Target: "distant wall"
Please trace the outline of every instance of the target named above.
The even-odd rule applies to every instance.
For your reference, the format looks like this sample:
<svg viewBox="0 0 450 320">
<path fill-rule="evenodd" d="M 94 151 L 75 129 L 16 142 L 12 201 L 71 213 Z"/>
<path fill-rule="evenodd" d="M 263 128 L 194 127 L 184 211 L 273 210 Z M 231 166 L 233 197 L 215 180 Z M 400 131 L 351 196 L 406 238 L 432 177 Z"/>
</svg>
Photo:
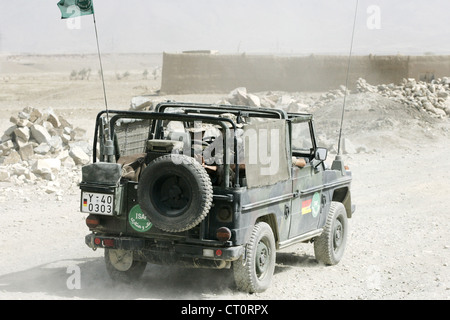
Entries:
<svg viewBox="0 0 450 320">
<path fill-rule="evenodd" d="M 252 92 L 269 91 L 267 90 L 294 92 L 300 91 L 304 92 L 325 91 L 338 88 L 346 82 L 347 73 L 348 57 L 342 56 L 320 56 L 290 57 L 251 55 L 226 55 L 195 53 L 172 54 L 163 53 L 163 63 L 161 92 L 168 94 L 209 93 L 226 93 L 238 87 L 245 87 Z M 430 80 L 434 77 L 450 76 L 450 56 L 426 56 L 420 57 L 398 56 L 371 56 L 352 56 L 349 78 L 349 89 L 355 88 L 357 79 L 364 78 L 371 84 L 398 83 L 404 78 L 412 77 L 421 80 Z"/>
</svg>

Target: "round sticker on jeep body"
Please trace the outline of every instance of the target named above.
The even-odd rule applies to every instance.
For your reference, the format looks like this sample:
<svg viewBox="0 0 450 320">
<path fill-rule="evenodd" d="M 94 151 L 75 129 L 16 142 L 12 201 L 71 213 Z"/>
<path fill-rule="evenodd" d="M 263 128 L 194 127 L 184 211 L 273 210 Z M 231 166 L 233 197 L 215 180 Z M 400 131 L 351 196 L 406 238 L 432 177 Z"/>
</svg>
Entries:
<svg viewBox="0 0 450 320">
<path fill-rule="evenodd" d="M 320 207 L 320 193 L 318 192 L 316 192 L 313 196 L 311 204 L 312 213 L 313 217 L 317 217 L 318 213 L 319 215 Z"/>
<path fill-rule="evenodd" d="M 135 230 L 139 232 L 144 232 L 148 231 L 152 227 L 152 223 L 150 222 L 146 216 L 142 211 L 139 205 L 135 205 L 130 211 L 128 216 L 131 227 Z"/>
</svg>

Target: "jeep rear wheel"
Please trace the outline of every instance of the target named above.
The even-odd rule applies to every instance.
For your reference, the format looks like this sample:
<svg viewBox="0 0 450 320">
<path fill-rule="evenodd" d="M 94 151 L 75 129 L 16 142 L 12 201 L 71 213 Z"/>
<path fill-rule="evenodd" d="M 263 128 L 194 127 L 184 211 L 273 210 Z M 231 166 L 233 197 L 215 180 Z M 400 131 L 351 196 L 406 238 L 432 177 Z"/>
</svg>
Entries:
<svg viewBox="0 0 450 320">
<path fill-rule="evenodd" d="M 128 250 L 112 249 L 105 249 L 104 257 L 107 271 L 109 275 L 114 281 L 125 282 L 130 282 L 138 280 L 142 275 L 145 270 L 147 263 L 142 261 L 138 261 L 134 260 L 134 256 L 133 251 Z"/>
<path fill-rule="evenodd" d="M 340 261 L 344 253 L 346 244 L 348 230 L 347 225 L 347 217 L 345 208 L 341 202 L 332 202 L 322 234 L 318 237 L 314 239 L 314 248 L 315 256 L 317 260 L 326 264 L 327 265 L 335 265 Z"/>
<path fill-rule="evenodd" d="M 233 263 L 233 269 L 235 281 L 238 289 L 251 293 L 264 291 L 269 287 L 274 273 L 276 252 L 274 235 L 270 226 L 267 223 L 261 222 L 255 225 L 249 242 L 247 246 L 246 257 L 242 257 Z"/>
<path fill-rule="evenodd" d="M 167 155 L 157 158 L 148 165 L 143 172 L 138 185 L 138 197 L 140 206 L 143 212 L 155 227 L 168 232 L 179 232 L 191 229 L 200 223 L 206 216 L 211 208 L 213 192 L 211 181 L 205 169 L 193 158 L 183 155 L 177 155 Z"/>
</svg>

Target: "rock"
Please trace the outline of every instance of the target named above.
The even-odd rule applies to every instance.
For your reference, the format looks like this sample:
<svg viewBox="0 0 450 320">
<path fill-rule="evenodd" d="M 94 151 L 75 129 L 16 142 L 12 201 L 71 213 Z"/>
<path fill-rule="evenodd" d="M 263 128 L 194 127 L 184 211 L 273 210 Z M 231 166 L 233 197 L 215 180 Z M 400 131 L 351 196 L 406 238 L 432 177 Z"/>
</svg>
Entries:
<svg viewBox="0 0 450 320">
<path fill-rule="evenodd" d="M 246 105 L 247 103 L 247 89 L 244 87 L 240 87 L 235 89 L 229 94 L 228 99 L 230 103 L 235 104 L 242 105 Z"/>
<path fill-rule="evenodd" d="M 61 168 L 61 160 L 54 158 L 49 158 L 45 159 L 39 159 L 34 162 L 31 168 L 32 172 L 36 174 L 40 174 L 45 173 L 49 171 L 53 171 L 58 172 Z"/>
<path fill-rule="evenodd" d="M 261 105 L 261 101 L 259 97 L 253 94 L 247 94 L 247 105 L 254 107 L 260 107 Z"/>
<path fill-rule="evenodd" d="M 32 136 L 39 144 L 44 143 L 49 143 L 51 136 L 48 132 L 44 127 L 40 125 L 35 124 L 30 128 L 31 130 L 31 134 Z"/>
<path fill-rule="evenodd" d="M 28 142 L 28 141 L 30 137 L 30 129 L 27 127 L 19 127 L 14 130 L 14 132 L 15 136 L 20 139 L 24 142 Z"/>
<path fill-rule="evenodd" d="M 5 135 L 2 135 L 0 139 L 0 143 L 5 143 L 3 142 L 9 141 L 11 140 L 11 136 L 7 135 L 3 134 Z"/>
<path fill-rule="evenodd" d="M 34 148 L 34 152 L 38 154 L 44 155 L 48 153 L 49 153 L 51 148 L 49 144 L 45 142 L 38 144 L 40 145 Z"/>
<path fill-rule="evenodd" d="M 86 132 L 87 131 L 81 128 L 77 127 L 73 129 L 70 134 L 71 140 L 82 140 L 85 136 Z"/>
<path fill-rule="evenodd" d="M 22 112 L 19 112 L 18 117 L 22 119 L 26 119 L 28 120 L 30 116 L 30 114 L 24 111 L 20 111 Z"/>
<path fill-rule="evenodd" d="M 6 156 L 14 147 L 14 145 L 12 141 L 10 140 L 4 142 L 0 145 L 0 149 Z"/>
<path fill-rule="evenodd" d="M 265 108 L 274 108 L 276 106 L 276 102 L 275 102 L 268 98 L 264 96 L 259 99 L 261 100 L 260 102 L 261 106 Z"/>
<path fill-rule="evenodd" d="M 18 163 L 11 165 L 11 170 L 13 174 L 18 176 L 25 175 L 26 172 L 30 170 L 23 165 L 19 163 Z"/>
<path fill-rule="evenodd" d="M 9 136 L 9 137 L 13 134 L 14 130 L 18 127 L 15 125 L 10 127 L 6 130 L 5 130 L 4 134 L 5 136 Z"/>
<path fill-rule="evenodd" d="M 290 103 L 287 109 L 287 112 L 294 113 L 301 113 L 306 111 L 306 110 L 310 107 L 306 105 L 298 102 L 293 102 L 291 103 Z"/>
<path fill-rule="evenodd" d="M 445 91 L 439 91 L 437 94 L 438 97 L 446 99 L 449 95 L 449 93 Z"/>
<path fill-rule="evenodd" d="M 64 168 L 71 169 L 75 167 L 76 165 L 75 160 L 74 162 L 73 158 L 69 157 L 62 160 L 62 165 Z"/>
<path fill-rule="evenodd" d="M 71 124 L 61 115 L 59 115 L 59 120 L 61 124 L 61 127 L 66 128 L 72 129 L 73 128 L 72 124 Z"/>
<path fill-rule="evenodd" d="M 83 150 L 80 146 L 75 145 L 75 146 L 72 147 L 69 153 L 70 157 L 74 160 L 75 164 L 80 165 L 85 165 L 89 163 L 90 162 L 90 158 Z"/>
<path fill-rule="evenodd" d="M 48 143 L 48 145 L 51 147 L 51 151 L 55 153 L 55 152 L 59 152 L 61 150 L 63 145 L 63 141 L 61 137 L 54 135 L 56 136 L 52 136 Z"/>
<path fill-rule="evenodd" d="M 32 159 L 34 155 L 33 145 L 30 143 L 29 143 L 25 145 L 21 147 L 20 147 L 18 152 L 22 160 L 22 161 L 26 161 Z"/>
<path fill-rule="evenodd" d="M 31 122 L 26 119 L 19 119 L 16 123 L 17 126 L 20 127 L 27 127 L 31 126 Z"/>
<path fill-rule="evenodd" d="M 10 173 L 5 169 L 0 169 L 0 180 L 1 182 L 5 182 L 9 181 L 10 177 Z"/>
<path fill-rule="evenodd" d="M 59 171 L 61 167 L 61 161 L 58 159 L 37 159 L 33 164 L 31 168 L 32 173 L 33 173 L 42 177 L 47 180 L 52 181 L 56 180 L 56 177 L 54 173 L 55 172 Z"/>
<path fill-rule="evenodd" d="M 4 165 L 14 164 L 17 163 L 21 161 L 21 158 L 19 154 L 16 150 L 13 149 L 5 158 L 3 162 L 3 166 Z"/>
<path fill-rule="evenodd" d="M 90 142 L 84 141 L 76 141 L 69 144 L 70 149 L 71 149 L 76 146 L 80 147 L 87 155 L 91 155 L 92 153 L 92 145 Z"/>
<path fill-rule="evenodd" d="M 33 109 L 30 114 L 29 121 L 34 123 L 36 120 L 44 116 L 43 115 L 38 109 Z"/>
<path fill-rule="evenodd" d="M 30 182 L 32 182 L 36 180 L 36 176 L 35 174 L 30 171 L 32 170 L 27 170 L 24 175 L 26 179 Z"/>
<path fill-rule="evenodd" d="M 49 112 L 49 114 L 46 120 L 52 124 L 54 128 L 59 128 L 61 126 L 61 122 L 59 120 L 58 116 L 53 113 L 54 112 Z"/>
<path fill-rule="evenodd" d="M 288 95 L 283 95 L 279 101 L 278 104 L 280 104 L 282 106 L 288 106 L 292 103 L 296 101 L 290 96 Z"/>
<path fill-rule="evenodd" d="M 71 142 L 71 138 L 70 134 L 64 134 L 64 132 L 61 136 L 62 142 L 65 144 L 69 144 L 70 140 Z"/>
<path fill-rule="evenodd" d="M 142 110 L 147 108 L 148 107 L 152 107 L 152 101 L 147 97 L 139 96 L 137 96 L 132 98 L 130 106 L 130 110 Z M 150 108 L 148 109 L 153 109 L 151 108 Z"/>
<path fill-rule="evenodd" d="M 45 192 L 48 194 L 57 193 L 58 191 L 60 189 L 54 186 L 48 186 L 45 188 Z"/>
<path fill-rule="evenodd" d="M 17 123 L 19 119 L 17 117 L 13 116 L 10 117 L 10 122 L 16 125 L 17 125 Z"/>
</svg>

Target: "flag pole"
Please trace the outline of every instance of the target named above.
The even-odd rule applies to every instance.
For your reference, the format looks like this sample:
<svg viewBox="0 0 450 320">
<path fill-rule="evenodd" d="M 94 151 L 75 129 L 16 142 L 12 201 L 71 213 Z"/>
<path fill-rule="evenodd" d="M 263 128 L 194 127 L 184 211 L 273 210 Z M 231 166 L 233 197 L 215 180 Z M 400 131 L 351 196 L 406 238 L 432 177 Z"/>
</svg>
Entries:
<svg viewBox="0 0 450 320">
<path fill-rule="evenodd" d="M 108 128 L 107 137 L 108 137 L 105 142 L 105 154 L 110 162 L 115 162 L 114 155 L 114 147 L 111 135 L 111 128 L 109 116 L 109 110 L 108 106 L 107 99 L 105 84 L 103 68 L 100 50 L 96 21 L 94 8 L 92 6 L 93 10 L 93 19 L 96 38 L 97 49 L 100 66 L 100 70 L 103 88 L 105 106 L 106 108 L 107 130 Z"/>
<path fill-rule="evenodd" d="M 93 19 L 95 32 L 96 38 L 97 50 L 99 59 L 101 76 L 102 80 L 104 97 L 105 105 L 107 113 L 107 116 L 109 116 L 108 113 L 108 106 L 106 93 L 104 77 L 102 62 L 99 44 L 98 33 L 97 28 L 95 15 L 95 11 L 93 9 Z"/>
</svg>

